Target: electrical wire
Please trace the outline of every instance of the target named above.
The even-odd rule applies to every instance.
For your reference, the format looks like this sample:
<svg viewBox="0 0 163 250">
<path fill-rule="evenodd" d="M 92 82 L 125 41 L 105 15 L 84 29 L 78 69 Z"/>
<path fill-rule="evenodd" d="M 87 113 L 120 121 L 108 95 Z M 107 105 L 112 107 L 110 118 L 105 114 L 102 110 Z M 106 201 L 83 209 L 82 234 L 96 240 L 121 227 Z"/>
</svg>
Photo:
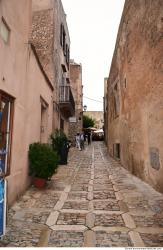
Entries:
<svg viewBox="0 0 163 250">
<path fill-rule="evenodd" d="M 96 102 L 103 103 L 103 101 L 95 100 L 95 99 L 84 96 L 83 97 L 85 98 Z M 77 88 L 75 88 L 71 85 L 70 85 L 72 89 L 75 89 L 73 90 L 77 91 Z"/>
<path fill-rule="evenodd" d="M 85 98 L 96 102 L 103 103 L 103 101 L 95 100 L 95 99 L 84 96 L 83 97 Z"/>
</svg>

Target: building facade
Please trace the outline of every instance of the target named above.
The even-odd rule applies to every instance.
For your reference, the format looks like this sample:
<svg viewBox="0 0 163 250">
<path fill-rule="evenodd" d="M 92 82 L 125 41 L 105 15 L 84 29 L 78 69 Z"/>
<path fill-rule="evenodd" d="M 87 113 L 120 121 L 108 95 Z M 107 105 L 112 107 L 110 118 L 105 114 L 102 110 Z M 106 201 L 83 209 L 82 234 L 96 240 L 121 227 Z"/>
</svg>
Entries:
<svg viewBox="0 0 163 250">
<path fill-rule="evenodd" d="M 142 0 L 126 0 L 119 29 L 108 82 L 108 150 L 111 155 L 120 160 L 123 166 L 128 169 L 134 174 L 145 181 L 149 183 L 158 190 L 163 192 L 163 137 L 163 47 L 163 42 L 162 38 L 163 30 L 163 19 L 162 15 L 163 5 L 163 0 L 148 1 Z"/>
<path fill-rule="evenodd" d="M 23 0 L 19 1 L 19 6 L 17 0 L 8 1 L 2 0 L 0 2 L 0 87 L 0 173 L 3 175 L 7 182 L 7 197 L 8 205 L 10 205 L 23 193 L 30 183 L 30 179 L 28 175 L 28 154 L 29 144 L 35 142 L 48 142 L 49 135 L 52 131 L 53 98 L 53 85 L 48 77 L 42 67 L 34 46 L 29 41 L 32 17 L 32 4 L 31 0 Z"/>
<path fill-rule="evenodd" d="M 69 138 L 73 144 L 74 146 L 75 142 L 75 137 L 77 133 L 82 131 L 83 125 L 83 94 L 82 75 L 82 65 L 80 64 L 75 63 L 72 59 L 70 62 L 70 81 L 71 87 L 75 102 L 75 114 L 74 116 L 69 118 Z"/>
<path fill-rule="evenodd" d="M 104 78 L 104 91 L 103 106 L 104 104 L 103 108 L 104 112 L 103 115 L 104 113 L 104 119 L 103 117 L 104 121 L 104 140 L 106 145 L 107 145 L 108 133 L 107 134 L 108 130 L 108 116 L 107 118 L 108 112 L 108 108 L 107 104 L 108 106 L 108 100 L 107 102 L 108 97 L 107 90 L 108 78 Z"/>
<path fill-rule="evenodd" d="M 85 115 L 91 118 L 95 121 L 95 123 L 94 127 L 98 129 L 103 129 L 104 123 L 104 112 L 102 111 L 87 111 L 83 113 L 85 114 L 83 115 Z"/>
<path fill-rule="evenodd" d="M 55 90 L 53 94 L 53 129 L 62 129 L 68 136 L 69 124 L 69 117 L 73 116 L 75 111 L 75 104 L 70 84 L 70 73 L 69 69 L 70 49 L 70 39 L 66 19 L 66 15 L 63 8 L 61 0 L 33 0 L 32 3 L 33 14 L 32 27 L 32 42 L 35 46 L 39 57 L 45 71 L 52 82 Z"/>
</svg>

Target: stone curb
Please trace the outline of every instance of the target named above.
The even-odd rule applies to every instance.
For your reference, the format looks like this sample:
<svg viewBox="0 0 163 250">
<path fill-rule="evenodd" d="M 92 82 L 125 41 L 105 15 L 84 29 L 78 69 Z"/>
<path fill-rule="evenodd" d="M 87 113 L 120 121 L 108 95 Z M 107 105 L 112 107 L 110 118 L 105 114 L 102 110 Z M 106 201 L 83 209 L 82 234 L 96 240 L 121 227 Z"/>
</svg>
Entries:
<svg viewBox="0 0 163 250">
<path fill-rule="evenodd" d="M 115 192 L 116 199 L 120 201 L 124 199 L 121 193 L 118 191 L 119 192 Z"/>
<path fill-rule="evenodd" d="M 49 240 L 51 232 L 49 229 L 46 229 L 41 232 L 39 242 L 38 242 L 36 247 L 47 247 L 48 245 Z"/>
<path fill-rule="evenodd" d="M 122 214 L 122 217 L 126 226 L 127 227 L 131 229 L 137 228 L 136 227 L 135 223 L 131 216 L 127 213 L 123 213 L 125 214 Z"/>
<path fill-rule="evenodd" d="M 90 230 L 86 230 L 88 231 L 84 232 L 84 247 L 95 247 L 96 245 L 96 237 L 94 232 Z"/>
<path fill-rule="evenodd" d="M 98 226 L 94 226 L 96 227 L 92 228 L 92 231 L 96 232 L 97 231 L 113 232 L 118 232 L 116 231 L 120 232 L 118 231 L 123 232 L 129 232 L 129 229 L 125 227 L 110 227 Z"/>
<path fill-rule="evenodd" d="M 90 228 L 93 228 L 94 227 L 95 219 L 95 215 L 92 213 L 88 213 L 86 216 L 86 226 Z"/>
<path fill-rule="evenodd" d="M 92 199 L 93 201 L 93 192 L 89 192 L 87 198 L 87 199 L 91 201 Z"/>
<path fill-rule="evenodd" d="M 59 211 L 62 213 L 75 213 L 86 214 L 90 212 L 89 210 L 82 210 L 68 209 L 63 209 Z"/>
<path fill-rule="evenodd" d="M 55 231 L 73 231 L 80 232 L 78 231 L 83 232 L 87 230 L 87 228 L 85 226 L 81 225 L 53 225 L 55 226 L 51 226 L 50 228 Z"/>
<path fill-rule="evenodd" d="M 135 231 L 140 233 L 149 234 L 163 234 L 163 228 L 159 228 L 149 227 L 140 227 L 142 228 L 138 227 L 133 231 Z"/>
<path fill-rule="evenodd" d="M 135 248 L 136 247 L 145 247 L 144 243 L 141 238 L 138 232 L 132 231 L 130 231 L 129 234 L 130 237 L 132 242 L 133 242 Z"/>
<path fill-rule="evenodd" d="M 96 214 L 111 214 L 109 215 L 115 214 L 120 215 L 124 213 L 123 211 L 112 211 L 98 210 L 94 210 L 93 213 Z"/>
<path fill-rule="evenodd" d="M 55 224 L 56 224 L 59 214 L 59 212 L 57 211 L 53 212 L 49 215 L 49 216 L 46 222 L 46 225 L 50 227 L 51 226 Z"/>
</svg>

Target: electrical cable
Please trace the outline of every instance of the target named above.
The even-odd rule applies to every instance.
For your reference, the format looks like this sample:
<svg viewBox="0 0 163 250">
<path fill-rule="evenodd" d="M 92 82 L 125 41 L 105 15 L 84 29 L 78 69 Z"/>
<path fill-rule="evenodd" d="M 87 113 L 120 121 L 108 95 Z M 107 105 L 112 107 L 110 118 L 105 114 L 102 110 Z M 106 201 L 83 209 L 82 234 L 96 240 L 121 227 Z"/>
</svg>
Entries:
<svg viewBox="0 0 163 250">
<path fill-rule="evenodd" d="M 95 100 L 95 99 L 84 96 L 83 97 L 85 98 L 96 102 L 103 103 L 103 101 Z"/>
<path fill-rule="evenodd" d="M 85 98 L 96 102 L 103 103 L 103 101 L 95 100 L 95 99 L 84 96 L 83 97 Z M 73 90 L 77 91 L 77 88 L 75 88 L 71 85 L 70 85 L 72 89 L 75 89 Z"/>
</svg>

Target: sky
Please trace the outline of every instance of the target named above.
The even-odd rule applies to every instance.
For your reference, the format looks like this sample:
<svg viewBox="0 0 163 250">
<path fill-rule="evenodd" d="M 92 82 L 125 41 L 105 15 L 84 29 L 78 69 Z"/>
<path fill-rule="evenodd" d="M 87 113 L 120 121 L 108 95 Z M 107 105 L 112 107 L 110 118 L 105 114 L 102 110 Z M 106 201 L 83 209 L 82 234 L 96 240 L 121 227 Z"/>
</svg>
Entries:
<svg viewBox="0 0 163 250">
<path fill-rule="evenodd" d="M 84 98 L 83 99 L 83 105 L 87 105 L 87 111 L 103 111 L 104 82 L 104 78 L 109 76 L 109 72 L 116 41 L 117 34 L 120 21 L 123 9 L 124 4 L 124 0 L 62 0 L 63 5 L 65 12 L 67 16 L 67 20 L 71 43 L 70 46 L 70 55 L 71 59 L 74 59 L 76 63 L 82 63 L 82 82 L 84 86 L 83 91 Z M 89 99 L 91 99 L 97 100 L 95 101 Z"/>
</svg>

